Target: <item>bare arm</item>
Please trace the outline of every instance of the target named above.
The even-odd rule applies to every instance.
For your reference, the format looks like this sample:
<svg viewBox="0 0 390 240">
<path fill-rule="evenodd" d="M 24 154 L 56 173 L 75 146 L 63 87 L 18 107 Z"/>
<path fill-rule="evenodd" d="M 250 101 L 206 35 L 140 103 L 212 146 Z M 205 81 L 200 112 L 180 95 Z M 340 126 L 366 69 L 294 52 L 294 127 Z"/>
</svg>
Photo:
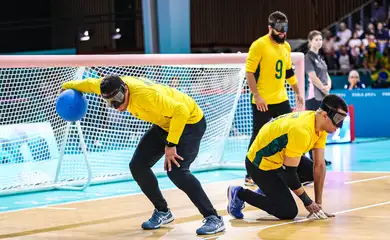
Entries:
<svg viewBox="0 0 390 240">
<path fill-rule="evenodd" d="M 327 80 L 327 85 L 329 89 L 330 90 L 332 86 L 332 81 L 328 73 L 327 72 L 327 76 L 328 82 Z"/>
<path fill-rule="evenodd" d="M 326 91 L 325 87 L 322 83 L 321 81 L 317 76 L 314 71 L 308 73 L 310 79 L 313 84 L 325 94 L 328 94 L 328 91 Z"/>
<path fill-rule="evenodd" d="M 324 156 L 324 149 L 322 148 L 315 148 L 314 150 L 313 148 L 314 167 L 313 172 L 314 170 L 313 176 L 314 174 L 314 186 L 315 198 L 315 202 L 319 204 L 322 204 L 322 199 L 324 183 L 325 178 L 326 174 L 326 166 Z"/>
<path fill-rule="evenodd" d="M 260 96 L 259 91 L 258 93 L 257 87 L 256 80 L 253 72 L 246 72 L 246 76 L 248 83 L 248 85 L 252 94 L 255 96 Z"/>
<path fill-rule="evenodd" d="M 291 85 L 291 86 L 296 95 L 300 96 L 300 91 L 298 85 L 299 84 L 295 84 Z"/>
</svg>

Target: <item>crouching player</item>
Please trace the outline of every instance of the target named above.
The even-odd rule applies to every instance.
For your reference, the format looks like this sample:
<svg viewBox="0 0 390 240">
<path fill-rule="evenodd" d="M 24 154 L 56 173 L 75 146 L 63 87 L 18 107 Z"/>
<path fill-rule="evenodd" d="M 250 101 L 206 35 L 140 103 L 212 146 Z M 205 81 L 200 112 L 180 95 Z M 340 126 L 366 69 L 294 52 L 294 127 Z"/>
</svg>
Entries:
<svg viewBox="0 0 390 240">
<path fill-rule="evenodd" d="M 324 157 L 324 151 L 327 134 L 335 132 L 337 128 L 341 128 L 348 111 L 348 107 L 344 100 L 336 95 L 328 95 L 323 100 L 318 110 L 289 113 L 276 118 L 262 127 L 248 152 L 246 162 L 246 169 L 263 193 L 256 192 L 237 186 L 229 186 L 228 191 L 228 213 L 235 218 L 240 219 L 244 217 L 242 210 L 245 202 L 262 210 L 280 219 L 294 219 L 298 213 L 298 209 L 290 189 L 299 197 L 310 214 L 321 219 L 335 216 L 322 211 L 322 198 L 326 167 Z M 310 198 L 302 186 L 300 179 L 299 167 L 302 155 L 313 148 L 314 168 L 307 168 L 305 175 L 310 175 L 313 171 L 315 198 L 315 202 Z"/>
<path fill-rule="evenodd" d="M 142 223 L 142 229 L 158 229 L 161 225 L 171 223 L 174 218 L 159 188 L 157 179 L 151 169 L 165 153 L 165 161 L 164 166 L 171 181 L 180 189 L 185 192 L 205 219 L 204 225 L 195 231 L 201 235 L 218 233 L 225 230 L 224 221 L 217 213 L 197 178 L 189 170 L 198 153 L 201 140 L 206 130 L 206 121 L 202 110 L 191 97 L 175 89 L 164 85 L 156 84 L 146 79 L 140 79 L 132 77 L 107 76 L 99 79 L 85 79 L 81 81 L 70 81 L 63 84 L 62 89 L 74 89 L 86 93 L 94 93 L 102 96 L 109 106 L 120 111 L 128 111 L 137 118 L 154 124 L 142 137 L 129 164 L 131 173 L 143 192 L 153 204 L 155 209 L 150 219 Z"/>
</svg>

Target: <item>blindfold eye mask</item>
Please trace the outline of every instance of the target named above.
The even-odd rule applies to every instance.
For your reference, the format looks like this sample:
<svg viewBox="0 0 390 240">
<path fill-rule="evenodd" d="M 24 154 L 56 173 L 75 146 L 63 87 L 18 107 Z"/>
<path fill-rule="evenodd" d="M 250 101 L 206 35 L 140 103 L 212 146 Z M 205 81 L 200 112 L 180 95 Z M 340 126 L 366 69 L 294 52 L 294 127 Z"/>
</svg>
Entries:
<svg viewBox="0 0 390 240">
<path fill-rule="evenodd" d="M 103 94 L 102 95 L 103 98 L 109 106 L 116 109 L 118 108 L 124 103 L 125 99 L 125 93 L 126 91 L 124 86 L 122 84 L 118 90 L 114 92 L 107 95 Z"/>
<path fill-rule="evenodd" d="M 343 126 L 343 122 L 347 116 L 347 114 L 338 112 L 337 110 L 330 107 L 322 103 L 320 108 L 326 112 L 328 116 L 331 120 L 334 125 L 339 128 L 340 128 Z"/>
</svg>

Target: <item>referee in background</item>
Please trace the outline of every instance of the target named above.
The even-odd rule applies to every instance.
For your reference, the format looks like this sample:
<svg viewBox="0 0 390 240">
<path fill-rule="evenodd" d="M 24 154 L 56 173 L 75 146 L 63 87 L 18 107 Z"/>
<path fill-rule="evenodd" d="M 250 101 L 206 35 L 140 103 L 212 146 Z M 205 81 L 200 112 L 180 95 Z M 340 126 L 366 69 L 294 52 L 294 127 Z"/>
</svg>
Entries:
<svg viewBox="0 0 390 240">
<path fill-rule="evenodd" d="M 315 111 L 319 108 L 324 97 L 328 95 L 332 85 L 331 79 L 328 73 L 328 69 L 327 65 L 325 61 L 319 54 L 319 50 L 322 48 L 323 40 L 321 32 L 314 30 L 309 33 L 308 38 L 308 44 L 309 50 L 305 56 L 305 73 L 307 74 L 309 82 L 309 87 L 306 102 L 305 100 L 306 110 L 311 110 Z M 331 164 L 331 162 L 325 160 L 327 166 Z M 310 150 L 310 158 L 313 159 L 312 152 Z"/>
</svg>

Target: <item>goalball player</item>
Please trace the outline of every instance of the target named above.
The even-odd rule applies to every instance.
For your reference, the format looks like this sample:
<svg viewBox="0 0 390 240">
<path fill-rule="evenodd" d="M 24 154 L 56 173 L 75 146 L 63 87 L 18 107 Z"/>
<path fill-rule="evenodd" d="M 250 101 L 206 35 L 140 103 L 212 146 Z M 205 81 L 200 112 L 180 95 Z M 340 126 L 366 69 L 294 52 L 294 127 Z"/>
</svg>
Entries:
<svg viewBox="0 0 390 240">
<path fill-rule="evenodd" d="M 261 127 L 271 119 L 283 114 L 292 112 L 285 86 L 286 79 L 295 92 L 297 106 L 298 108 L 302 106 L 304 100 L 300 93 L 297 83 L 297 80 L 292 67 L 291 54 L 291 48 L 286 38 L 288 27 L 288 19 L 284 13 L 277 11 L 270 14 L 268 19 L 269 23 L 269 30 L 268 34 L 256 40 L 251 44 L 246 62 L 246 76 L 250 90 L 253 96 L 251 101 L 253 114 L 253 130 L 249 145 L 251 145 Z M 253 181 L 248 174 L 245 179 L 245 185 L 253 185 Z M 255 74 L 259 69 L 259 76 L 256 80 Z"/>
<path fill-rule="evenodd" d="M 72 89 L 82 92 L 99 94 L 113 108 L 122 112 L 127 110 L 135 117 L 153 124 L 151 128 L 143 135 L 129 164 L 130 170 L 133 177 L 155 208 L 151 218 L 142 224 L 142 229 L 158 229 L 161 225 L 171 223 L 174 218 L 159 188 L 157 179 L 151 169 L 165 153 L 164 169 L 171 180 L 178 188 L 185 192 L 205 219 L 204 224 L 195 232 L 200 235 L 213 234 L 225 230 L 223 219 L 217 213 L 197 178 L 189 170 L 198 153 L 201 140 L 206 130 L 206 121 L 202 110 L 191 97 L 173 88 L 150 81 L 133 77 L 106 76 L 98 79 L 89 78 L 81 81 L 70 81 L 63 84 L 62 89 Z"/>
<path fill-rule="evenodd" d="M 317 218 L 321 219 L 335 216 L 322 211 L 322 199 L 326 168 L 324 157 L 324 152 L 327 134 L 335 132 L 337 128 L 341 128 L 348 111 L 348 107 L 344 100 L 336 95 L 326 95 L 317 111 L 296 112 L 282 115 L 265 124 L 256 137 L 248 152 L 245 164 L 247 171 L 252 177 L 254 181 L 264 193 L 262 194 L 237 186 L 229 186 L 228 191 L 228 211 L 231 216 L 240 219 L 244 217 L 242 211 L 245 202 L 262 210 L 280 219 L 294 219 L 298 213 L 298 209 L 290 189 L 301 199 L 306 209 Z M 298 176 L 301 155 L 313 148 L 314 168 L 304 174 L 313 174 L 314 184 L 315 202 L 310 198 L 303 188 Z"/>
</svg>

